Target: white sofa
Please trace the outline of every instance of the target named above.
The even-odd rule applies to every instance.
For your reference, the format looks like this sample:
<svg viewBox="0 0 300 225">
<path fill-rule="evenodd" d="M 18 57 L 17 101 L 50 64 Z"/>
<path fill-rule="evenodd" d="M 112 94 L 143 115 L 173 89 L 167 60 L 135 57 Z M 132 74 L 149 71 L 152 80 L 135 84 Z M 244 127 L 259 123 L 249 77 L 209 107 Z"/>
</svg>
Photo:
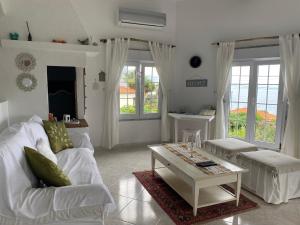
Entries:
<svg viewBox="0 0 300 225">
<path fill-rule="evenodd" d="M 53 225 L 76 224 L 85 225 L 90 224 L 104 224 L 104 216 L 115 208 L 114 201 L 109 191 L 103 182 L 93 155 L 93 151 L 87 135 L 71 135 L 75 146 L 73 149 L 64 150 L 57 154 L 58 161 L 58 165 L 71 180 L 72 185 L 64 187 L 54 187 L 38 188 L 38 182 L 28 166 L 23 150 L 24 146 L 35 148 L 36 142 L 39 138 L 48 139 L 42 125 L 35 121 L 31 121 L 10 127 L 0 134 L 0 225 L 40 225 L 49 224 Z M 84 138 L 79 140 L 75 138 Z"/>
</svg>

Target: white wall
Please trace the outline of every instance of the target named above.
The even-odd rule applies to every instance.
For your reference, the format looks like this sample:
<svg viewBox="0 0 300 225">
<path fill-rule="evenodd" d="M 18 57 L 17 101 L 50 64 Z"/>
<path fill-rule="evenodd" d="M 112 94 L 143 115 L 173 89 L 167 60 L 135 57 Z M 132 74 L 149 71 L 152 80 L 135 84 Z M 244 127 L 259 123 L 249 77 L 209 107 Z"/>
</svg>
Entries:
<svg viewBox="0 0 300 225">
<path fill-rule="evenodd" d="M 27 33 L 26 28 L 25 21 L 29 20 L 33 40 L 40 41 L 50 41 L 54 38 L 62 38 L 71 43 L 76 43 L 78 38 L 84 38 L 91 35 L 96 39 L 108 37 L 125 36 L 169 42 L 173 42 L 175 38 L 176 16 L 176 6 L 174 0 L 88 0 L 84 1 L 80 0 L 10 0 L 8 12 L 6 16 L 0 18 L 0 38 L 8 39 L 8 32 L 20 32 L 20 39 L 26 40 Z M 22 50 L 0 49 L 0 98 L 9 100 L 10 104 L 12 122 L 20 121 L 35 113 L 47 119 L 48 109 L 47 84 L 47 65 L 75 66 L 80 67 L 86 66 L 87 78 L 86 76 L 87 88 L 87 108 L 86 117 L 90 126 L 91 133 L 93 144 L 97 146 L 101 145 L 100 139 L 102 131 L 103 119 L 104 95 L 103 88 L 104 83 L 99 83 L 100 87 L 98 90 L 93 90 L 93 83 L 99 72 L 104 69 L 104 50 L 103 48 L 99 57 L 95 58 L 86 58 L 84 54 L 73 55 L 68 54 L 33 51 L 27 51 L 33 54 L 37 59 L 37 67 L 31 72 L 38 78 L 38 87 L 33 91 L 29 93 L 25 93 L 21 91 L 16 87 L 15 80 L 20 71 L 15 67 L 14 60 L 16 56 Z M 119 5 L 122 6 L 138 8 L 149 10 L 155 10 L 167 13 L 167 27 L 163 30 L 152 30 L 125 28 L 116 26 L 116 13 Z M 139 142 L 159 141 L 159 121 L 136 121 L 134 122 L 126 122 L 126 129 L 121 123 L 120 137 L 122 143 Z M 135 139 L 128 135 L 128 130 L 139 133 L 139 138 Z"/>
<path fill-rule="evenodd" d="M 39 0 L 9 0 L 9 10 L 7 16 L 0 18 L 0 34 L 1 38 L 7 38 L 10 31 L 19 32 L 21 39 L 26 39 L 27 35 L 27 29 L 25 23 L 26 19 L 29 21 L 32 35 L 34 40 L 46 41 L 50 41 L 54 38 L 62 38 L 70 42 L 76 43 L 78 38 L 84 38 L 91 35 L 96 39 L 110 37 L 121 36 L 152 39 L 170 42 L 175 39 L 176 15 L 176 6 L 174 0 L 95 0 Z M 130 29 L 116 26 L 117 11 L 119 6 L 130 7 L 139 9 L 154 10 L 167 13 L 167 27 L 163 30 Z"/>
<path fill-rule="evenodd" d="M 8 10 L 8 1 L 10 0 L 0 0 L 0 17 L 5 16 Z"/>
<path fill-rule="evenodd" d="M 211 45 L 212 42 L 224 40 L 234 40 L 244 38 L 266 36 L 296 32 L 300 32 L 300 16 L 299 12 L 300 4 L 299 0 L 232 0 L 188 0 L 184 1 L 179 1 L 177 5 L 177 16 L 176 39 L 177 49 L 176 77 L 174 80 L 173 108 L 176 109 L 185 106 L 189 109 L 196 112 L 204 105 L 215 104 L 215 75 L 216 47 Z M 185 88 L 185 80 L 191 77 L 197 77 L 208 78 L 208 88 Z M 189 58 L 195 54 L 201 55 L 204 64 L 198 69 L 192 69 L 189 65 Z M 254 55 L 264 55 L 265 51 L 259 53 L 255 52 Z M 278 49 L 273 52 L 278 55 Z M 244 53 L 239 53 L 241 57 Z"/>
<path fill-rule="evenodd" d="M 120 144 L 141 143 L 159 143 L 160 141 L 160 133 L 161 135 L 160 128 L 160 120 L 144 120 L 142 121 L 121 121 L 120 124 Z"/>
</svg>

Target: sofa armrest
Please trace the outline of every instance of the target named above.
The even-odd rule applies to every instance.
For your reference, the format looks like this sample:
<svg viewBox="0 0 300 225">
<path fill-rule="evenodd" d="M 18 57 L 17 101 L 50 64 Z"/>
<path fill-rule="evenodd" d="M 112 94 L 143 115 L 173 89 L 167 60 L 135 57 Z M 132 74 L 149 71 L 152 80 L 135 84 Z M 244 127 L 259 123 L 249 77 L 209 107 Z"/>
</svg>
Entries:
<svg viewBox="0 0 300 225">
<path fill-rule="evenodd" d="M 88 133 L 81 133 L 73 130 L 71 131 L 69 130 L 68 132 L 74 146 L 74 148 L 87 148 L 91 150 L 94 154 L 94 148 L 92 144 L 89 136 Z"/>
<path fill-rule="evenodd" d="M 55 188 L 53 205 L 55 210 L 66 210 L 66 209 L 82 207 L 97 206 L 103 210 L 110 212 L 115 209 L 115 203 L 107 187 L 103 184 L 86 184 L 84 185 L 78 185 Z"/>
</svg>

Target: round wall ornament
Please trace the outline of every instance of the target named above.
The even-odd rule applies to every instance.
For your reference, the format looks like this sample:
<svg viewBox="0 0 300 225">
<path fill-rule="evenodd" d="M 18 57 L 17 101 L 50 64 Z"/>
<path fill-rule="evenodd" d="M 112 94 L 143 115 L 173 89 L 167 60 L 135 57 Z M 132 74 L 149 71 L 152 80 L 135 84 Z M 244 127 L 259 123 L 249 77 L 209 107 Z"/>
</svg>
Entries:
<svg viewBox="0 0 300 225">
<path fill-rule="evenodd" d="M 28 53 L 22 53 L 18 54 L 15 60 L 16 65 L 18 68 L 19 69 L 25 72 L 28 72 L 34 69 L 36 65 L 36 60 L 33 55 L 32 55 Z"/>
<path fill-rule="evenodd" d="M 26 92 L 29 92 L 35 89 L 37 85 L 37 80 L 32 74 L 24 73 L 23 73 L 19 75 L 18 76 L 16 80 L 16 81 L 18 88 Z"/>
<path fill-rule="evenodd" d="M 202 63 L 202 59 L 198 56 L 193 56 L 190 60 L 190 64 L 192 68 L 196 68 L 200 67 Z"/>
</svg>

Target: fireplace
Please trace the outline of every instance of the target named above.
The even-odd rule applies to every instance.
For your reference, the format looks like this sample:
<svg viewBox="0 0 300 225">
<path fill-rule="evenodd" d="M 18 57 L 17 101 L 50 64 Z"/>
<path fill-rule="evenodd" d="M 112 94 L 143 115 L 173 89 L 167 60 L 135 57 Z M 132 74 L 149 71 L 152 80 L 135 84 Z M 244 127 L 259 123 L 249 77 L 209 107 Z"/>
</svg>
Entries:
<svg viewBox="0 0 300 225">
<path fill-rule="evenodd" d="M 58 120 L 62 120 L 64 114 L 69 114 L 73 118 L 78 118 L 82 117 L 82 110 L 81 103 L 84 98 L 84 90 L 81 90 L 85 87 L 82 84 L 84 80 L 83 72 L 82 68 L 71 67 L 51 66 L 47 66 L 48 91 L 49 113 L 53 113 Z"/>
</svg>

